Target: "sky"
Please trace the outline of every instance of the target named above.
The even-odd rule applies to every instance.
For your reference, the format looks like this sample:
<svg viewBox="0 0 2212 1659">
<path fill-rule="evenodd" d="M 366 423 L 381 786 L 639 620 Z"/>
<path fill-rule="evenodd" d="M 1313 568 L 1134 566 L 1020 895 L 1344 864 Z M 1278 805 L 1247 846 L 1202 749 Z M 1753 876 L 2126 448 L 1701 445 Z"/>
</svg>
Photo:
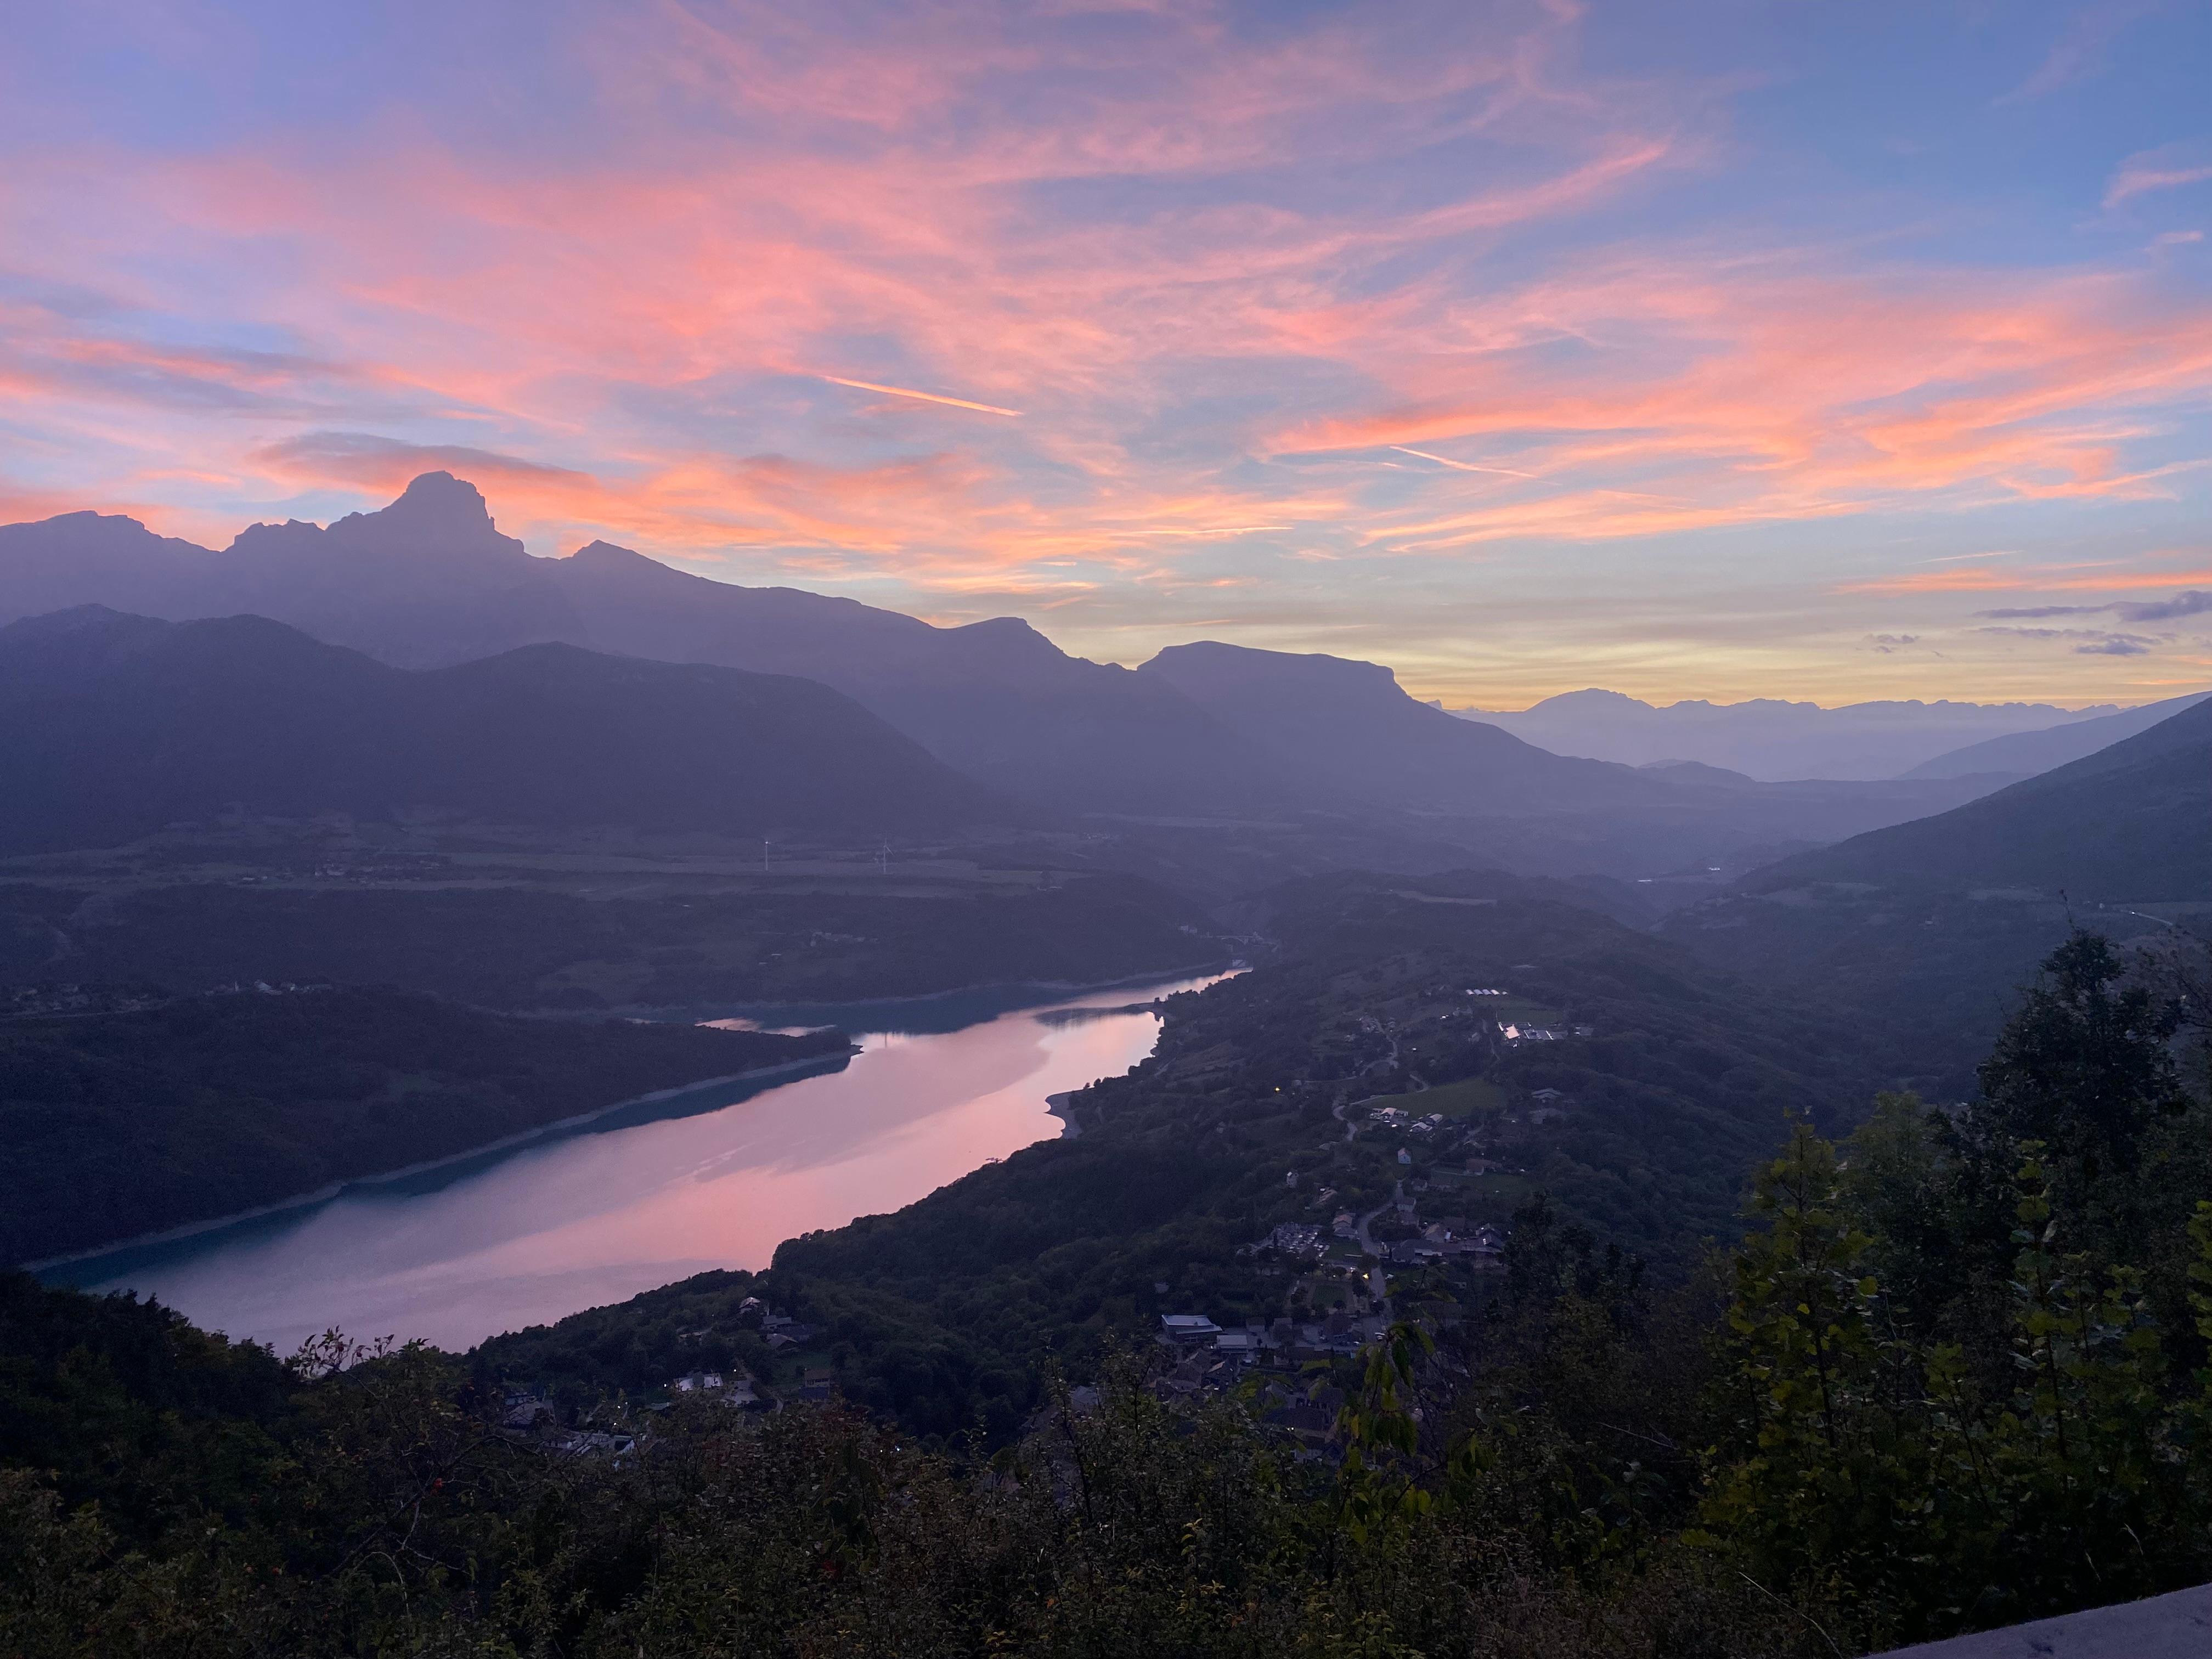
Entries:
<svg viewBox="0 0 2212 1659">
<path fill-rule="evenodd" d="M 385 0 L 376 6 L 17 2 L 0 53 L 0 523 L 92 507 L 219 546 L 247 523 L 370 508 L 438 467 L 477 483 L 503 529 L 551 556 L 601 537 L 713 578 L 834 592 L 950 623 L 1014 613 L 1079 653 L 1129 664 L 1194 637 L 1382 660 L 1419 696 L 1500 709 L 1590 684 L 1650 697 L 2145 701 L 2212 684 L 2212 15 L 2204 0 L 1884 3 L 1206 3 L 714 4 L 707 0 Z"/>
</svg>

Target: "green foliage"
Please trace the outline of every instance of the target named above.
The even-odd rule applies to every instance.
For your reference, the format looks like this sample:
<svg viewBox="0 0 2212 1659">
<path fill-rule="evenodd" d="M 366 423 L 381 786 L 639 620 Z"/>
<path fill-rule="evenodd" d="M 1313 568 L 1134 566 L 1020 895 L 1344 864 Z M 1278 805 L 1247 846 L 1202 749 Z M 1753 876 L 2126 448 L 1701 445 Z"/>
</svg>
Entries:
<svg viewBox="0 0 2212 1659">
<path fill-rule="evenodd" d="M 2089 950 L 2059 959 L 1992 1061 L 1984 1099 L 1948 1113 L 1893 1095 L 1840 1147 L 1798 1121 L 1753 1175 L 1743 1240 L 1725 1261 L 1664 1276 L 1542 1192 L 1516 1211 L 1507 1267 L 1455 1302 L 1415 1270 L 1397 1275 L 1387 1340 L 1318 1381 L 1338 1411 L 1324 1446 L 1278 1434 L 1257 1388 L 1182 1401 L 1121 1337 L 1152 1311 L 1128 1287 L 1159 1276 L 1196 1300 L 1257 1281 L 1233 1249 L 1306 1202 L 1279 1179 L 1286 1146 L 1341 1145 L 1342 1122 L 1297 1103 L 1297 1079 L 1338 1054 L 1312 1034 L 1342 1029 L 1330 976 L 1255 974 L 1179 1008 L 1157 1060 L 1079 1103 L 1086 1133 L 1008 1161 L 895 1217 L 793 1243 L 768 1274 L 713 1274 L 453 1359 L 418 1348 L 363 1353 L 330 1336 L 289 1361 L 203 1334 L 159 1308 L 0 1282 L 0 1651 L 13 1655 L 834 1655 L 1623 1656 L 1830 1656 L 2174 1589 L 2212 1574 L 2212 1193 L 2196 1156 L 2209 1105 L 2166 1084 L 2165 1018 Z M 846 1403 L 754 1416 L 694 1401 L 635 1416 L 603 1395 L 728 1357 L 769 1363 L 737 1312 L 751 1294 L 825 1324 Z M 497 1427 L 501 1378 L 544 1381 L 635 1442 L 592 1451 Z M 1413 999 L 1440 959 L 1416 951 L 1366 985 Z M 1697 985 L 1613 965 L 1606 979 L 1695 1007 Z M 1651 1050 L 1688 1066 L 1701 1041 L 1647 1009 Z"/>
<path fill-rule="evenodd" d="M 1909 1097 L 1888 1097 L 1849 1143 L 1849 1170 L 1808 1130 L 1759 1179 L 1753 1210 L 1761 1224 L 1739 1251 L 1719 1404 L 1729 1413 L 1699 1512 L 1699 1540 L 1767 1585 L 1868 1641 L 1985 1625 L 2173 1589 L 2212 1571 L 2212 1480 L 2202 1406 L 2204 1380 L 2177 1385 L 2212 1334 L 2212 1213 L 2200 1164 L 2177 1149 L 2205 1131 L 2207 1103 L 2189 1101 L 2173 1080 L 2171 1016 L 2141 989 L 2118 987 L 2121 968 L 2102 941 L 2079 935 L 2055 954 L 1984 1069 L 1984 1097 L 1950 1116 L 1932 1116 Z M 2158 1285 L 2187 1285 L 2170 1297 L 2197 1315 L 2187 1323 L 2160 1315 Z M 2164 1192 L 2142 1191 L 2150 1167 L 2171 1183 Z"/>
</svg>

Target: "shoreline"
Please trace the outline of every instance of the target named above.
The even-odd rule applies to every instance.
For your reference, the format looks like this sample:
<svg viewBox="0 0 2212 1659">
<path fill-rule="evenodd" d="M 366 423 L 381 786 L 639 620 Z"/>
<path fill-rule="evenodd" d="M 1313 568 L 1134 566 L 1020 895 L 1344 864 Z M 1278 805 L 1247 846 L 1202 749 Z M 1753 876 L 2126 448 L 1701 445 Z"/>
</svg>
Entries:
<svg viewBox="0 0 2212 1659">
<path fill-rule="evenodd" d="M 821 1054 L 684 1084 L 630 1097 L 429 1159 L 391 1169 L 338 1179 L 315 1189 L 236 1212 L 155 1232 L 137 1235 L 74 1251 L 15 1264 L 18 1271 L 35 1273 L 130 1249 L 173 1243 L 228 1226 L 326 1202 L 350 1188 L 388 1183 L 489 1153 L 513 1149 L 563 1130 L 575 1128 L 625 1108 L 672 1099 L 690 1092 L 848 1060 L 862 1050 L 850 1046 L 843 1055 Z"/>
<path fill-rule="evenodd" d="M 842 1056 L 818 1055 L 692 1082 L 630 1097 L 447 1154 L 395 1168 L 335 1180 L 314 1189 L 209 1218 L 15 1264 L 16 1270 L 35 1274 L 120 1252 L 169 1243 L 240 1224 L 329 1201 L 350 1188 L 385 1184 L 494 1152 L 507 1151 L 590 1122 L 625 1108 L 667 1100 L 689 1092 L 805 1070 L 848 1059 L 863 1051 L 849 1046 Z M 1051 998 L 1142 987 L 1236 970 L 1232 963 L 1172 969 L 1081 986 L 1048 981 L 996 981 L 920 994 L 857 1000 L 844 1006 L 891 1006 L 921 1003 L 988 990 L 1036 990 Z M 1047 1112 L 1061 1121 L 1060 1139 L 1077 1139 L 1082 1131 L 1064 1109 L 1075 1090 L 1047 1097 Z M 639 1012 L 611 1010 L 579 1016 L 574 1011 L 562 1011 L 556 1018 L 642 1018 Z M 799 1003 L 745 1005 L 758 1009 L 821 1006 Z M 662 1008 L 658 1012 L 688 1014 L 696 1010 Z"/>
<path fill-rule="evenodd" d="M 533 1017 L 580 1018 L 649 1018 L 655 1014 L 688 1016 L 708 1007 L 732 1006 L 764 1011 L 833 1006 L 849 1008 L 889 1008 L 922 1004 L 985 992 L 1038 992 L 1048 999 L 1152 985 L 1234 971 L 1238 958 L 1167 968 L 1101 981 L 1082 982 L 1029 980 L 980 981 L 929 992 L 866 998 L 823 997 L 809 1000 L 735 1000 L 732 1004 L 631 1005 L 582 1012 L 574 1010 L 513 1011 Z"/>
<path fill-rule="evenodd" d="M 1073 1115 L 1072 1103 L 1073 1097 L 1080 1090 L 1072 1090 L 1050 1094 L 1046 1097 L 1046 1107 L 1048 1114 L 1060 1121 L 1062 1126 L 1058 1138 L 1061 1139 L 1073 1139 L 1080 1137 L 1083 1131 Z"/>
</svg>

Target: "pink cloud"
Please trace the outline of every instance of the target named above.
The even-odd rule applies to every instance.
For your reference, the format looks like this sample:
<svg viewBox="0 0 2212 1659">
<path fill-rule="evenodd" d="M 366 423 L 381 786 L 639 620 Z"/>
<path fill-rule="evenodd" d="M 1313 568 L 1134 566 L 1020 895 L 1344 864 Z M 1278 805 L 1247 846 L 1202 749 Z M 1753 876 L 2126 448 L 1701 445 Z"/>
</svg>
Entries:
<svg viewBox="0 0 2212 1659">
<path fill-rule="evenodd" d="M 10 469 L 75 466 L 90 490 L 205 523 L 213 501 L 371 506 L 430 466 L 475 477 L 540 551 L 604 535 L 677 560 L 904 584 L 904 597 L 1194 591 L 1325 574 L 1401 550 L 1427 571 L 1506 555 L 1508 543 L 1616 544 L 1905 512 L 2037 502 L 2084 514 L 2185 489 L 2169 435 L 2212 388 L 2212 308 L 2130 268 L 1994 271 L 1886 262 L 1843 238 L 1820 247 L 1736 217 L 1723 234 L 1671 228 L 1666 192 L 1736 161 L 1718 94 L 1683 75 L 1603 76 L 1579 62 L 1571 7 L 1403 7 L 1240 34 L 1204 5 L 1037 13 L 918 7 L 843 31 L 795 11 L 669 2 L 594 23 L 568 47 L 586 76 L 575 147 L 551 153 L 449 140 L 398 115 L 307 144 L 276 135 L 169 155 L 54 145 L 0 180 L 0 238 L 29 277 L 108 290 L 107 308 L 0 314 L 0 380 L 46 449 Z"/>
<path fill-rule="evenodd" d="M 2108 211 L 2136 196 L 2212 180 L 2212 145 L 2197 142 L 2174 144 L 2131 155 L 2116 171 L 2105 192 L 2102 204 Z"/>
</svg>

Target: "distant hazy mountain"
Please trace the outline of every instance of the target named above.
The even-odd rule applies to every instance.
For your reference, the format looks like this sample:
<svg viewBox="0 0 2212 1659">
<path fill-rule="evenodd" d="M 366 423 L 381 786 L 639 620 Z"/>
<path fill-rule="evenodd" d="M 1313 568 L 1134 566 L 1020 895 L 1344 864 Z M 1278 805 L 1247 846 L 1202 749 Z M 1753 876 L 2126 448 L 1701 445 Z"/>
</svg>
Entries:
<svg viewBox="0 0 2212 1659">
<path fill-rule="evenodd" d="M 837 691 L 803 679 L 615 657 L 550 643 L 433 672 L 398 670 L 262 617 L 245 617 L 173 623 L 85 606 L 0 629 L 0 849 L 20 851 L 125 842 L 179 820 L 207 820 L 230 811 L 293 818 L 336 811 L 383 820 L 424 811 L 501 823 L 755 834 L 785 828 L 866 837 L 1007 820 L 1017 809 L 937 760 Z"/>
<path fill-rule="evenodd" d="M 1883 829 L 1765 866 L 1724 892 L 1668 917 L 1660 932 L 1749 982 L 1869 1011 L 1901 1053 L 1930 1057 L 1927 1073 L 1898 1080 L 1938 1098 L 1958 1098 L 1975 1086 L 1973 1070 L 2041 960 L 2078 923 L 2119 939 L 2163 938 L 2166 924 L 2135 908 L 2149 902 L 2212 897 L 2212 702 L 2201 702 L 2135 737 L 1938 816 Z"/>
<path fill-rule="evenodd" d="M 2110 714 L 2033 732 L 2018 732 L 1989 739 L 1934 757 L 1904 775 L 1915 778 L 1953 777 L 1993 772 L 2031 776 L 2093 754 L 2111 744 L 2149 729 L 2184 709 L 2205 700 L 2211 693 L 2195 693 Z"/>
<path fill-rule="evenodd" d="M 698 578 L 602 542 L 565 559 L 537 559 L 497 530 L 477 489 L 443 472 L 418 477 L 391 507 L 321 526 L 297 522 L 252 526 L 221 552 L 153 535 L 135 520 L 84 513 L 0 529 L 0 622 L 88 603 L 173 620 L 252 612 L 406 668 L 450 665 L 526 645 L 556 641 L 636 656 L 801 676 L 841 689 L 962 772 L 1056 806 L 1139 812 L 1242 811 L 1281 804 L 1286 787 L 1273 767 L 1158 680 L 1064 654 L 1023 621 L 1007 617 L 950 629 L 848 600 L 784 588 L 751 588 Z"/>
<path fill-rule="evenodd" d="M 2070 710 L 2047 704 L 1984 705 L 1948 702 L 1875 702 L 1825 709 L 1814 703 L 1760 699 L 1730 705 L 1692 700 L 1660 708 L 1613 691 L 1588 690 L 1556 696 L 1519 712 L 1457 710 L 1462 718 L 1492 725 L 1559 754 L 1585 756 L 1640 766 L 1662 761 L 1695 761 L 1765 781 L 1893 778 L 1952 750 L 2008 733 L 2039 730 L 2118 712 L 2113 704 Z"/>
<path fill-rule="evenodd" d="M 1385 665 L 1325 655 L 1284 653 L 1204 641 L 1165 648 L 1138 671 L 1139 678 L 1170 685 L 1237 734 L 1264 748 L 1317 795 L 1418 810 L 1505 814 L 1649 806 L 1671 797 L 1665 782 L 1605 762 L 1562 757 L 1488 725 L 1455 718 L 1406 694 Z"/>
<path fill-rule="evenodd" d="M 1817 881 L 2065 890 L 2075 901 L 2156 900 L 2212 897 L 2212 702 L 2200 700 L 2147 731 L 1935 817 L 1884 829 L 1778 863 L 1747 884 L 1760 891 Z"/>
<path fill-rule="evenodd" d="M 1759 843 L 1814 843 L 1945 810 L 1990 787 L 1989 779 L 1767 783 L 1700 764 L 1638 768 L 1559 756 L 1486 724 L 1451 715 L 1406 695 L 1386 666 L 1321 655 L 1298 655 L 1205 642 L 1168 648 L 1140 668 L 1139 678 L 1164 679 L 1227 727 L 1275 757 L 1316 802 L 1482 820 L 1473 836 L 1487 849 L 1529 868 L 1547 868 L 1540 846 L 1517 840 L 1498 821 L 1543 819 L 1559 851 L 1578 846 L 1595 860 L 1580 867 L 1653 871 L 1690 858 L 1729 855 Z"/>
</svg>

